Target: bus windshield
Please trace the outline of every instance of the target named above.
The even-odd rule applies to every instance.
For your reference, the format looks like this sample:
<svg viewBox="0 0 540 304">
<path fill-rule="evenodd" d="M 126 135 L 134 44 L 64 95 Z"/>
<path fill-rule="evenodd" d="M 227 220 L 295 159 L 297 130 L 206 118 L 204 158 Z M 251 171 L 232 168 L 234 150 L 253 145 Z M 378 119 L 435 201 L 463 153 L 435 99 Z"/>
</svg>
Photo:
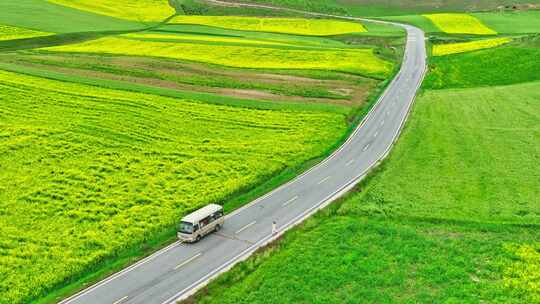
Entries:
<svg viewBox="0 0 540 304">
<path fill-rule="evenodd" d="M 181 222 L 179 228 L 179 232 L 187 234 L 192 234 L 193 232 L 193 224 L 188 222 Z"/>
</svg>

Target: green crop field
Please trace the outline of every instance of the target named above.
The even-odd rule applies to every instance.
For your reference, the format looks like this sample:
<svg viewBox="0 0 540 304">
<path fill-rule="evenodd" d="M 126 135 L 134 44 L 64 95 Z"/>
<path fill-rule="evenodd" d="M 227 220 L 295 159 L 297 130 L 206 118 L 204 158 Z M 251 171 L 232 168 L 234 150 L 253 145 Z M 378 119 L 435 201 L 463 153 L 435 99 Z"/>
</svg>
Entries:
<svg viewBox="0 0 540 304">
<path fill-rule="evenodd" d="M 510 86 L 453 90 L 427 91 L 417 102 L 410 122 L 389 161 L 356 193 L 289 233 L 275 245 L 236 267 L 213 283 L 196 297 L 196 303 L 355 303 L 359 300 L 370 303 L 537 303 L 540 299 L 540 290 L 537 286 L 540 243 L 539 167 L 540 109 L 540 81 Z"/>
<path fill-rule="evenodd" d="M 511 34 L 516 33 L 518 34 L 523 33 L 540 33 L 540 10 L 529 10 L 531 11 L 511 12 L 495 12 L 477 13 L 471 14 L 480 20 L 486 25 L 499 33 Z"/>
<path fill-rule="evenodd" d="M 538 47 L 508 45 L 510 46 L 484 50 L 468 53 L 436 57 L 431 58 L 430 68 L 431 72 L 426 78 L 425 83 L 426 87 L 437 89 L 446 88 L 456 88 L 513 84 L 528 81 L 540 80 L 540 76 L 538 72 L 540 68 L 540 50 Z M 510 61 L 513 64 L 503 64 Z"/>
</svg>

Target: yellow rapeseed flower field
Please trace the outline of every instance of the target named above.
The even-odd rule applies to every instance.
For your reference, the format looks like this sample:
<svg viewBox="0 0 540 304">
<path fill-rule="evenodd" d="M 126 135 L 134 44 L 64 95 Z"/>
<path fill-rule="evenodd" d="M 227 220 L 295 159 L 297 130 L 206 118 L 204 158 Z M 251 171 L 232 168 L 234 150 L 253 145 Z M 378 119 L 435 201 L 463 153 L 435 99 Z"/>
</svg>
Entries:
<svg viewBox="0 0 540 304">
<path fill-rule="evenodd" d="M 2 40 L 6 40 L 19 39 L 36 37 L 49 35 L 49 33 L 41 32 L 23 28 L 4 25 L 0 25 L 0 41 Z"/>
<path fill-rule="evenodd" d="M 367 31 L 365 27 L 359 23 L 322 19 L 274 18 L 246 17 L 228 16 L 178 16 L 172 19 L 171 23 L 204 25 L 223 28 L 239 30 L 269 32 L 304 35 L 317 36 L 325 36 Z"/>
<path fill-rule="evenodd" d="M 422 15 L 432 21 L 439 29 L 446 33 L 457 34 L 465 34 L 488 35 L 494 35 L 498 33 L 496 32 L 485 25 L 479 20 L 475 17 L 467 14 L 441 13 L 443 14 L 428 14 Z"/>
<path fill-rule="evenodd" d="M 513 39 L 510 38 L 496 38 L 492 39 L 487 39 L 475 41 L 461 43 L 439 44 L 434 45 L 431 53 L 435 56 L 441 56 L 459 53 L 469 52 L 471 51 L 489 48 L 496 47 L 508 43 Z"/>
<path fill-rule="evenodd" d="M 540 243 L 532 244 L 510 245 L 506 246 L 507 250 L 515 255 L 517 259 L 506 268 L 504 272 L 504 285 L 508 288 L 519 292 L 525 294 L 530 301 L 530 303 L 540 303 Z"/>
<path fill-rule="evenodd" d="M 295 109 L 265 110 L 209 104 L 193 100 L 108 89 L 0 71 L 0 304 L 21 304 L 44 295 L 59 284 L 96 270 L 96 266 L 120 253 L 140 246 L 161 233 L 172 230 L 179 219 L 188 212 L 213 202 L 222 202 L 238 191 L 263 183 L 270 176 L 323 154 L 341 138 L 347 128 L 346 116 L 337 113 Z"/>
<path fill-rule="evenodd" d="M 260 39 L 248 39 L 232 37 L 220 36 L 201 35 L 185 34 L 167 34 L 145 33 L 133 33 L 124 35 L 124 37 L 134 38 L 139 39 L 160 39 L 164 40 L 187 41 L 200 41 L 225 43 L 240 44 L 272 45 L 292 45 L 289 43 Z"/>
<path fill-rule="evenodd" d="M 62 5 L 81 10 L 128 20 L 139 21 L 161 21 L 175 14 L 175 10 L 169 5 L 167 0 L 139 0 L 135 1 L 125 0 L 47 0 L 50 2 Z"/>
<path fill-rule="evenodd" d="M 375 56 L 372 49 L 295 49 L 268 47 L 220 45 L 185 43 L 142 41 L 116 37 L 107 37 L 100 39 L 76 44 L 45 48 L 48 50 L 69 52 L 92 53 L 102 53 L 124 55 L 147 56 L 171 58 L 241 68 L 280 69 L 311 69 L 341 71 L 360 74 L 379 75 L 388 75 L 392 68 L 392 64 Z"/>
</svg>

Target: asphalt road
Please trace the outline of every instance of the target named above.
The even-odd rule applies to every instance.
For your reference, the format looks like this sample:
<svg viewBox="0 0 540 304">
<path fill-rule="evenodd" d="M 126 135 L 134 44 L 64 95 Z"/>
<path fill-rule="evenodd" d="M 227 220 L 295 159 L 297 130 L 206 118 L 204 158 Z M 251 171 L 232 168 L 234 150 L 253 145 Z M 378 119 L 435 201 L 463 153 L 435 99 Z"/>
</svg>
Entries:
<svg viewBox="0 0 540 304">
<path fill-rule="evenodd" d="M 271 223 L 275 220 L 280 234 L 300 222 L 350 189 L 364 177 L 366 173 L 389 153 L 407 117 L 419 86 L 422 82 L 426 66 L 426 58 L 424 33 L 420 29 L 406 25 L 399 25 L 407 30 L 408 34 L 405 56 L 401 70 L 363 122 L 339 150 L 323 162 L 289 183 L 227 216 L 225 225 L 218 234 L 209 235 L 197 244 L 181 244 L 177 242 L 145 259 L 61 302 L 63 304 L 153 304 L 172 303 L 189 295 L 213 278 L 248 256 L 261 246 L 278 236 L 271 234 Z M 348 18 L 358 20 L 364 19 Z"/>
</svg>

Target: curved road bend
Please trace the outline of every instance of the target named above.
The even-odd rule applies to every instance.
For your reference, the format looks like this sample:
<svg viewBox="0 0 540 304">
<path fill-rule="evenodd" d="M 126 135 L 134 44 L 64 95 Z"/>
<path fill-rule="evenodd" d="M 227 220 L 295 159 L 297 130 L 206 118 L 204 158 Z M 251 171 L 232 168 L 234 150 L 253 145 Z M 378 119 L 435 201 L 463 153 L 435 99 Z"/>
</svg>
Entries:
<svg viewBox="0 0 540 304">
<path fill-rule="evenodd" d="M 210 235 L 196 244 L 182 244 L 176 242 L 143 260 L 61 302 L 63 304 L 168 304 L 187 297 L 210 280 L 250 255 L 258 248 L 266 244 L 278 235 L 271 235 L 271 222 L 277 220 L 279 234 L 305 219 L 349 190 L 365 176 L 367 172 L 388 154 L 398 136 L 407 117 L 417 91 L 422 81 L 426 67 L 426 58 L 424 34 L 420 29 L 406 25 L 397 25 L 406 29 L 408 35 L 404 60 L 399 73 L 363 122 L 340 149 L 323 162 L 287 184 L 256 200 L 226 217 L 226 224 L 219 233 Z M 354 20 L 364 20 L 359 18 L 345 17 Z M 320 15 L 330 17 L 338 16 Z"/>
</svg>

